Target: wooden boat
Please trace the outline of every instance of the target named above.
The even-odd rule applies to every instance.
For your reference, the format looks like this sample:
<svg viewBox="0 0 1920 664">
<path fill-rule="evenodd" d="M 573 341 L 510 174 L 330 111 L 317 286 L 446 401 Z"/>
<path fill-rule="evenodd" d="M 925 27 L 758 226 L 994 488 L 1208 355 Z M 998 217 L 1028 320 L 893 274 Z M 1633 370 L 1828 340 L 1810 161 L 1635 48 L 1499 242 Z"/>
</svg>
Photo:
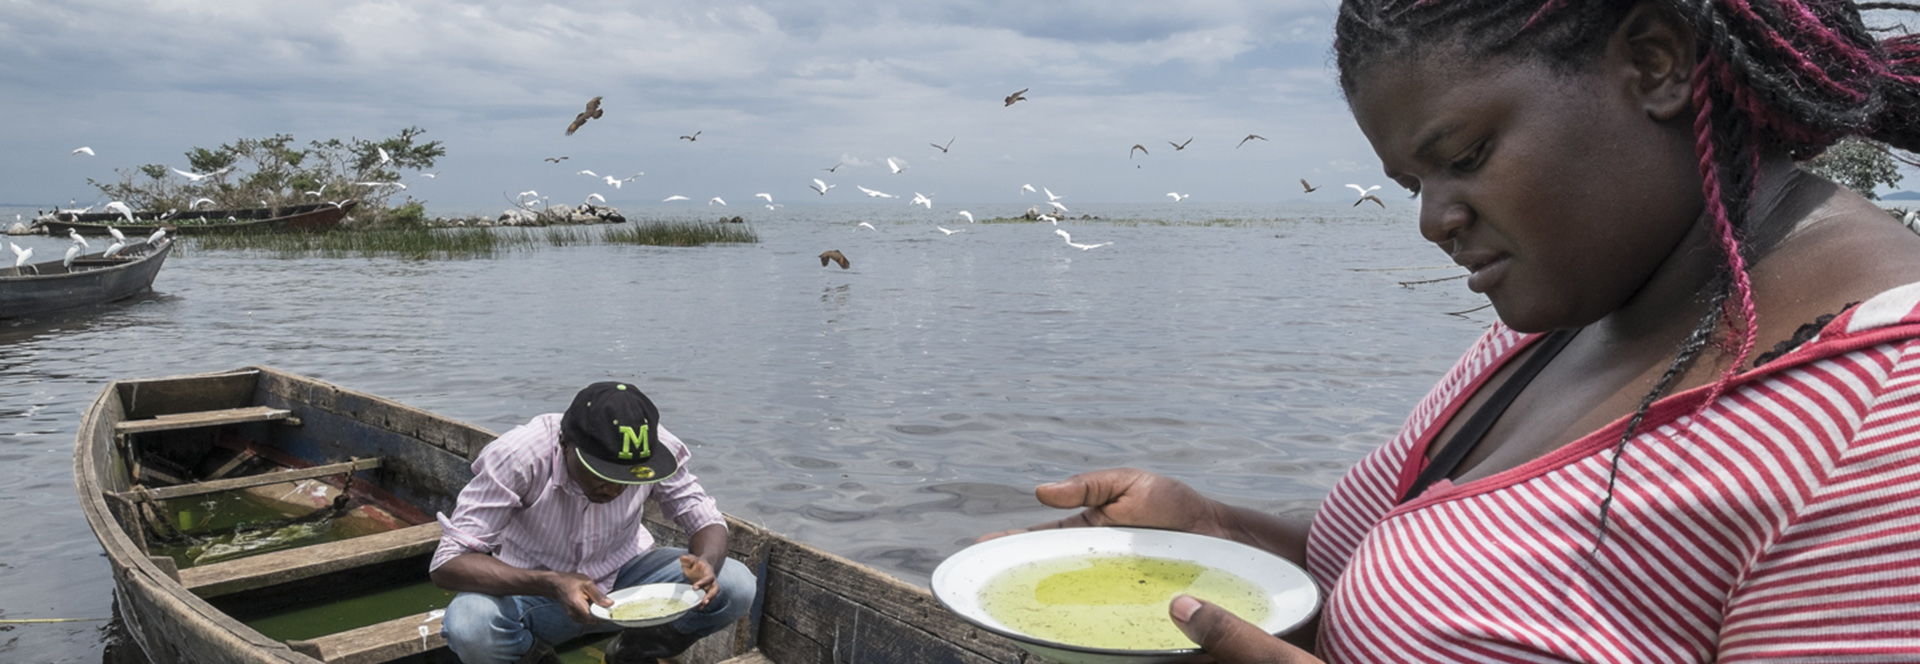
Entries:
<svg viewBox="0 0 1920 664">
<path fill-rule="evenodd" d="M 110 259 L 102 252 L 77 256 L 70 267 L 64 264 L 64 257 L 17 267 L 0 268 L 0 318 L 13 318 L 116 301 L 149 289 L 173 246 L 173 238 L 163 238 L 153 247 L 143 240 L 129 245 Z"/>
<path fill-rule="evenodd" d="M 220 373 L 109 383 L 87 410 L 77 436 L 74 479 L 84 513 L 105 550 L 115 578 L 119 611 L 133 641 L 156 662 L 235 663 L 362 663 L 451 661 L 433 611 L 452 597 L 427 581 L 427 565 L 441 533 L 433 513 L 452 511 L 458 492 L 471 477 L 470 461 L 496 433 L 387 400 L 270 368 L 253 367 Z M 948 612 L 924 589 L 729 516 L 731 555 L 754 569 L 761 585 L 757 609 L 674 660 L 679 664 L 817 664 L 855 657 L 863 661 L 974 664 L 1026 661 L 1024 652 L 995 634 L 974 628 Z M 191 507 L 233 493 L 316 496 L 328 515 L 366 512 L 365 522 L 390 521 L 385 530 L 187 567 L 167 545 L 169 531 L 191 530 L 199 518 Z M 654 512 L 646 524 L 667 544 L 684 546 L 684 534 Z M 563 657 L 589 660 L 604 638 L 561 646 Z M 296 636 L 277 632 L 289 623 L 307 630 Z"/>
<path fill-rule="evenodd" d="M 147 212 L 136 214 L 131 222 L 117 212 L 59 213 L 35 223 L 56 236 L 64 236 L 70 228 L 84 236 L 107 235 L 109 226 L 128 234 L 149 234 L 157 228 L 166 227 L 170 233 L 186 235 L 255 232 L 312 232 L 329 230 L 336 227 L 358 203 L 350 200 L 340 204 L 321 203 L 276 207 L 192 211 L 161 219 L 155 213 Z"/>
</svg>

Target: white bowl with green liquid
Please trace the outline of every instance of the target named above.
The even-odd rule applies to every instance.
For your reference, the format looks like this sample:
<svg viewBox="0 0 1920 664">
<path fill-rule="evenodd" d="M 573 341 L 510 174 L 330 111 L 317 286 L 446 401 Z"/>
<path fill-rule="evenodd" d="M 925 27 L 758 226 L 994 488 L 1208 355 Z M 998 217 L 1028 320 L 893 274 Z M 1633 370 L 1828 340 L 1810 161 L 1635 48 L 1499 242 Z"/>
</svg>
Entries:
<svg viewBox="0 0 1920 664">
<path fill-rule="evenodd" d="M 704 597 L 704 593 L 690 584 L 678 583 L 655 583 L 619 589 L 607 595 L 615 603 L 609 608 L 590 603 L 589 609 L 594 616 L 617 624 L 625 628 L 652 626 L 676 620 L 696 607 Z"/>
<path fill-rule="evenodd" d="M 1169 618 L 1169 606 L 1174 596 L 1187 594 L 1215 603 L 1271 633 L 1280 636 L 1304 624 L 1319 607 L 1321 593 L 1300 566 L 1260 549 L 1233 541 L 1174 531 L 1134 528 L 1068 528 L 1027 532 L 977 543 L 947 558 L 935 569 L 930 582 L 935 597 L 952 612 L 973 624 L 1006 637 L 1040 658 L 1063 664 L 1155 664 L 1179 662 L 1201 653 Z"/>
</svg>

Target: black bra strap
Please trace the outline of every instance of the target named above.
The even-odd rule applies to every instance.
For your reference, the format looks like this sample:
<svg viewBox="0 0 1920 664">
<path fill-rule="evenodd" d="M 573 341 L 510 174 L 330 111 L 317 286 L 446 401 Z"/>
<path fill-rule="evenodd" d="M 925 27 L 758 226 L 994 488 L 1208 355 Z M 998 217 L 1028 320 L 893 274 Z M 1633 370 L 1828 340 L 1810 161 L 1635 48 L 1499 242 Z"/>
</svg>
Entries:
<svg viewBox="0 0 1920 664">
<path fill-rule="evenodd" d="M 1399 502 L 1404 503 L 1418 496 L 1434 483 L 1449 476 L 1523 390 L 1552 359 L 1558 354 L 1577 333 L 1577 329 L 1562 329 L 1548 333 L 1529 357 L 1462 426 L 1419 475 Z"/>
</svg>

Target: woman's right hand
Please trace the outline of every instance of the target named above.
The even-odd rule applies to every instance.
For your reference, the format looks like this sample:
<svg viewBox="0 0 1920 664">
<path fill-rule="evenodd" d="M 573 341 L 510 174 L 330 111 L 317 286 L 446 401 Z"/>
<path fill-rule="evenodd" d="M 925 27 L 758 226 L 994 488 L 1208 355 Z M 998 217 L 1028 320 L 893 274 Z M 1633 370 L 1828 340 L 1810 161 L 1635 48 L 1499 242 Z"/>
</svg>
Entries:
<svg viewBox="0 0 1920 664">
<path fill-rule="evenodd" d="M 981 536 L 977 542 L 1028 531 L 1075 527 L 1126 526 L 1176 530 L 1227 538 L 1223 505 L 1202 495 L 1182 482 L 1142 470 L 1122 468 L 1081 473 L 1062 481 L 1038 486 L 1034 493 L 1044 505 L 1061 509 L 1086 508 L 1073 516 L 1025 528 L 1000 531 Z"/>
</svg>

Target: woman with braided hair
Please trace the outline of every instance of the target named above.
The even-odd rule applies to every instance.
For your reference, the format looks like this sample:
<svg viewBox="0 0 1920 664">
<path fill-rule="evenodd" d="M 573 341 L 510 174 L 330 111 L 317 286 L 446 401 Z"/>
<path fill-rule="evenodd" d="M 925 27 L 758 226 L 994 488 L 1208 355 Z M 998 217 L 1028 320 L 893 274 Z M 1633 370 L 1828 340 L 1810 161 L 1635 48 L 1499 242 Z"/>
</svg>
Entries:
<svg viewBox="0 0 1920 664">
<path fill-rule="evenodd" d="M 1399 435 L 1355 465 L 1307 524 L 1222 504 L 1173 479 L 1137 470 L 1097 470 L 1037 489 L 1044 504 L 1084 511 L 1034 528 L 1127 525 L 1179 529 L 1242 541 L 1304 563 L 1326 594 L 1318 625 L 1287 644 L 1207 602 L 1176 597 L 1169 618 L 1219 662 L 1551 662 L 1920 661 L 1920 239 L 1866 200 L 1795 166 L 1845 136 L 1864 136 L 1904 150 L 1920 150 L 1920 42 L 1910 33 L 1876 39 L 1860 11 L 1907 12 L 1915 5 L 1814 0 L 1343 0 L 1334 43 L 1342 89 L 1389 176 L 1421 197 L 1420 233 L 1472 272 L 1468 287 L 1489 297 L 1500 318 L 1414 410 Z"/>
</svg>

